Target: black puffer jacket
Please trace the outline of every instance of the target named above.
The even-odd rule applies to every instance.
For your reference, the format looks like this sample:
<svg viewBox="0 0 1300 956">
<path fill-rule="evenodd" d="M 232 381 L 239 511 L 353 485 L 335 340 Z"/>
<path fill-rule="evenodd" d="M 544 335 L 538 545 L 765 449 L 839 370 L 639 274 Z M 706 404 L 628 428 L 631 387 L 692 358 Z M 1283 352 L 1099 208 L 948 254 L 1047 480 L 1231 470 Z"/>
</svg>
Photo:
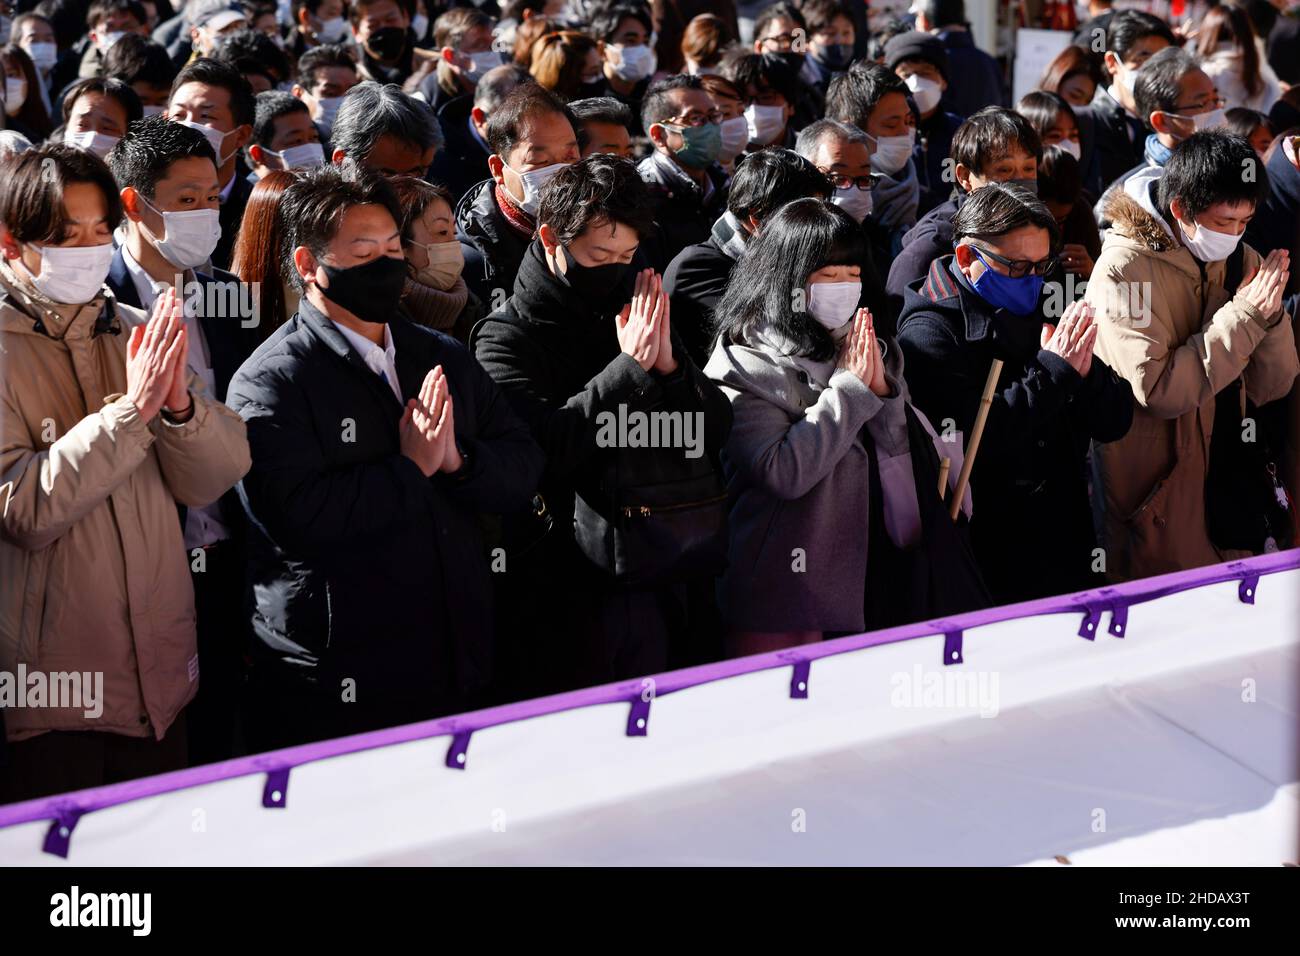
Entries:
<svg viewBox="0 0 1300 956">
<path fill-rule="evenodd" d="M 461 245 L 465 261 L 463 274 L 470 291 L 491 310 L 499 307 L 511 293 L 519 266 L 531 238 L 523 236 L 511 226 L 499 208 L 495 196 L 495 181 L 489 178 L 472 187 L 461 199 L 455 210 L 457 238 Z"/>
</svg>

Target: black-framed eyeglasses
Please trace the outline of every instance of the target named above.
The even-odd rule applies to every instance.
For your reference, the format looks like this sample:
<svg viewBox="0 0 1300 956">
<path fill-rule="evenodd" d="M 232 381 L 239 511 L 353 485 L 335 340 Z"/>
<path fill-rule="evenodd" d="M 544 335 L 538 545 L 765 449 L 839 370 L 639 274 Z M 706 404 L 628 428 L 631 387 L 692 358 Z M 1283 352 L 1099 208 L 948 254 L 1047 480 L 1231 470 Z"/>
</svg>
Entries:
<svg viewBox="0 0 1300 956">
<path fill-rule="evenodd" d="M 982 257 L 986 257 L 1003 266 L 1008 270 L 1008 275 L 1013 278 L 1022 278 L 1030 275 L 1039 276 L 1045 276 L 1058 261 L 1058 257 L 1053 254 L 1041 260 L 1035 261 L 1019 259 L 1010 259 L 997 254 L 986 248 L 972 244 L 972 246 Z"/>
<path fill-rule="evenodd" d="M 674 117 L 664 121 L 664 125 L 683 127 L 700 127 L 711 123 L 720 124 L 725 118 L 721 110 L 713 110 L 707 113 L 694 113 L 681 117 Z"/>
<path fill-rule="evenodd" d="M 837 173 L 826 173 L 827 177 L 836 190 L 845 190 L 854 187 L 862 191 L 868 191 L 874 188 L 881 178 L 878 174 L 871 174 L 855 177 Z"/>
</svg>

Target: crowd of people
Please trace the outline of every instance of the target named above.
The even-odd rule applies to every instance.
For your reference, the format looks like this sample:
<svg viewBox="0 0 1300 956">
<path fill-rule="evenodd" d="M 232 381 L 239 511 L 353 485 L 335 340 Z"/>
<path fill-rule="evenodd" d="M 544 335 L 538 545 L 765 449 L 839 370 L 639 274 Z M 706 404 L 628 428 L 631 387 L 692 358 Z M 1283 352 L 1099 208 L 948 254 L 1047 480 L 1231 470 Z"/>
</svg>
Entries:
<svg viewBox="0 0 1300 956">
<path fill-rule="evenodd" d="M 192 0 L 176 12 L 163 0 L 19 0 L 7 21 L 0 202 L 0 674 L 103 676 L 96 709 L 0 682 L 0 801 L 28 798 L 655 672 L 1293 547 L 1300 474 L 1296 248 L 1300 243 L 1300 22 L 1261 0 L 1200 6 L 1177 21 L 1092 0 L 1075 39 L 1012 107 L 1005 63 L 976 46 L 961 0 L 918 0 L 903 20 L 852 2 L 292 0 Z"/>
</svg>

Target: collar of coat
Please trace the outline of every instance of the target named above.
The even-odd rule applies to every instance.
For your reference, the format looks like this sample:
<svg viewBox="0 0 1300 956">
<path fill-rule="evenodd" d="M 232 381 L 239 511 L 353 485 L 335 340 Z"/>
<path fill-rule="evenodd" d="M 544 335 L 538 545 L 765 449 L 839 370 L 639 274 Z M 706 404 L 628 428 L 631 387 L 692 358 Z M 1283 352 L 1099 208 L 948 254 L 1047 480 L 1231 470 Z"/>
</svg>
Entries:
<svg viewBox="0 0 1300 956">
<path fill-rule="evenodd" d="M 955 273 L 956 267 L 955 255 L 948 255 L 932 261 L 929 271 L 917 290 L 921 295 L 937 305 L 960 311 L 963 316 L 966 340 L 970 342 L 981 341 L 989 336 L 992 326 L 991 314 L 983 308 L 977 308 L 967 299 L 978 295 L 964 285 Z"/>
<path fill-rule="evenodd" d="M 14 312 L 4 322 L 7 331 L 28 332 L 56 340 L 61 340 L 80 337 L 93 338 L 103 334 L 120 334 L 121 330 L 116 300 L 101 287 L 101 293 L 89 302 L 81 305 L 57 303 L 45 296 L 23 279 L 7 260 L 0 260 L 0 307 Z"/>
</svg>

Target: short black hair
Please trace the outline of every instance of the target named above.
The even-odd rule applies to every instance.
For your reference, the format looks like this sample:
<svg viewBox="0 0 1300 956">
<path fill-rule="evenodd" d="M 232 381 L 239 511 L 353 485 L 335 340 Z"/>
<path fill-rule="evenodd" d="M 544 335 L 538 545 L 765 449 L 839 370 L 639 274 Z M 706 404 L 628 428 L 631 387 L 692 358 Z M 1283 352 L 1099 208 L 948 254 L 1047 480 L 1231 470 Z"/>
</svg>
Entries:
<svg viewBox="0 0 1300 956">
<path fill-rule="evenodd" d="M 839 0 L 803 0 L 799 9 L 804 18 L 809 38 L 830 27 L 837 18 L 843 18 L 854 24 L 855 36 L 857 27 L 853 13 L 847 5 Z"/>
<path fill-rule="evenodd" d="M 371 81 L 363 81 L 347 92 L 335 118 L 330 137 L 331 145 L 336 149 L 340 149 L 355 162 L 363 162 L 371 153 L 382 136 L 387 135 L 416 147 L 420 152 L 443 145 L 443 137 L 439 122 L 428 104 L 416 99 L 393 84 L 384 85 Z"/>
<path fill-rule="evenodd" d="M 245 76 L 250 73 L 265 76 L 273 88 L 291 77 L 291 64 L 283 50 L 263 31 L 245 28 L 218 36 L 212 51 L 213 59 L 229 65 Z"/>
<path fill-rule="evenodd" d="M 1171 46 L 1177 45 L 1176 39 L 1167 23 L 1158 17 L 1142 11 L 1129 9 L 1120 11 L 1114 14 L 1107 25 L 1106 42 L 1106 51 L 1115 53 L 1122 61 L 1137 43 L 1148 37 L 1155 36 L 1165 40 Z"/>
<path fill-rule="evenodd" d="M 856 63 L 845 72 L 836 74 L 830 82 L 826 98 L 826 117 L 857 126 L 865 131 L 869 116 L 883 97 L 890 93 L 909 94 L 908 86 L 893 71 L 879 64 L 862 61 Z"/>
<path fill-rule="evenodd" d="M 487 142 L 492 153 L 504 159 L 521 139 L 526 121 L 539 114 L 554 113 L 564 116 L 574 128 L 576 138 L 578 125 L 572 113 L 557 96 L 535 83 L 524 83 L 512 90 L 489 116 L 487 124 Z"/>
<path fill-rule="evenodd" d="M 62 106 L 62 121 L 67 124 L 78 99 L 88 93 L 98 93 L 119 103 L 125 111 L 128 125 L 140 119 L 143 115 L 143 108 L 138 95 L 129 85 L 118 79 L 107 77 L 91 77 L 75 82 L 66 89 Z"/>
<path fill-rule="evenodd" d="M 310 115 L 310 111 L 304 102 L 288 93 L 276 90 L 271 90 L 258 94 L 255 99 L 256 107 L 252 138 L 250 142 L 269 149 L 275 134 L 275 119 L 298 112 Z"/>
<path fill-rule="evenodd" d="M 292 261 L 293 250 L 301 246 L 307 247 L 318 260 L 323 259 L 330 243 L 337 234 L 346 212 L 355 205 L 380 204 L 391 214 L 395 225 L 402 221 L 401 209 L 392 187 L 383 176 L 364 167 L 354 166 L 345 174 L 339 167 L 327 164 L 301 171 L 295 180 L 285 191 L 281 199 L 281 215 L 285 227 L 284 270 L 299 291 L 306 288 Z"/>
<path fill-rule="evenodd" d="M 119 39 L 103 56 L 102 75 L 118 79 L 128 84 L 143 82 L 159 89 L 170 89 L 177 70 L 166 50 L 161 44 L 139 34 L 129 33 Z"/>
<path fill-rule="evenodd" d="M 1226 110 L 1224 129 L 1246 138 L 1254 134 L 1260 126 L 1266 127 L 1271 139 L 1275 134 L 1272 122 L 1268 116 L 1262 112 L 1243 107 L 1236 107 Z"/>
<path fill-rule="evenodd" d="M 191 82 L 227 90 L 230 98 L 230 109 L 236 126 L 252 125 L 255 113 L 254 96 L 246 80 L 237 70 L 228 64 L 209 57 L 199 57 L 189 63 L 178 73 L 173 82 L 170 95 L 174 96 L 177 90 Z"/>
<path fill-rule="evenodd" d="M 1015 111 L 1002 107 L 990 106 L 980 110 L 963 122 L 954 133 L 950 149 L 950 158 L 978 174 L 1010 152 L 1013 146 L 1019 146 L 1037 161 L 1042 158 L 1042 145 L 1040 137 L 1026 118 Z"/>
<path fill-rule="evenodd" d="M 148 23 L 148 17 L 143 4 L 136 0 L 94 0 L 87 9 L 86 20 L 86 28 L 88 32 L 95 30 L 95 24 L 107 14 L 117 12 L 130 14 L 136 18 L 138 23 L 143 26 Z"/>
<path fill-rule="evenodd" d="M 1172 200 L 1178 199 L 1186 215 L 1194 217 L 1220 202 L 1235 204 L 1243 202 L 1256 206 L 1269 193 L 1268 176 L 1263 163 L 1245 138 L 1222 130 L 1208 130 L 1195 133 L 1177 145 L 1165 165 L 1158 186 L 1158 200 L 1161 212 L 1169 219 Z"/>
<path fill-rule="evenodd" d="M 127 132 L 108 154 L 107 161 L 119 188 L 132 187 L 147 198 L 153 199 L 157 181 L 165 177 L 167 169 L 176 161 L 192 157 L 209 159 L 216 168 L 216 156 L 205 135 L 192 128 L 156 115 L 131 124 Z"/>
<path fill-rule="evenodd" d="M 752 35 L 755 40 L 759 39 L 768 25 L 774 20 L 783 19 L 791 21 L 807 32 L 807 25 L 804 17 L 800 10 L 790 3 L 784 2 L 778 2 L 768 6 L 760 12 L 754 21 Z"/>
<path fill-rule="evenodd" d="M 964 0 L 920 0 L 917 8 L 919 13 L 923 14 L 929 22 L 932 28 L 936 29 L 947 26 L 960 25 L 966 25 L 966 16 L 964 6 Z"/>
<path fill-rule="evenodd" d="M 747 225 L 750 217 L 761 223 L 782 206 L 796 199 L 810 197 L 829 198 L 834 190 L 827 176 L 807 159 L 792 150 L 771 146 L 748 155 L 734 172 L 727 201 L 727 208 L 740 222 Z"/>
<path fill-rule="evenodd" d="M 316 81 L 315 73 L 316 69 L 341 67 L 358 72 L 357 59 L 348 47 L 341 44 L 325 44 L 309 49 L 299 59 L 297 65 L 298 83 L 309 91 Z"/>
<path fill-rule="evenodd" d="M 641 117 L 642 129 L 648 131 L 651 125 L 662 122 L 675 116 L 677 111 L 672 102 L 671 95 L 674 91 L 686 89 L 704 91 L 701 77 L 697 75 L 674 74 L 651 84 L 644 94 L 641 109 Z"/>
<path fill-rule="evenodd" d="M 592 97 L 571 102 L 568 106 L 578 123 L 577 130 L 579 149 L 585 149 L 589 141 L 585 126 L 589 122 L 593 122 L 628 127 L 633 119 L 628 105 L 612 97 Z"/>
<path fill-rule="evenodd" d="M 52 142 L 26 151 L 7 160 L 4 177 L 0 177 L 0 220 L 18 242 L 33 244 L 58 244 L 64 241 L 66 230 L 70 225 L 64 205 L 64 195 L 68 186 L 87 182 L 98 187 L 104 195 L 107 227 L 116 230 L 122 217 L 118 187 L 109 169 L 101 159 L 88 151 Z"/>
<path fill-rule="evenodd" d="M 527 70 L 512 61 L 490 69 L 480 77 L 474 89 L 472 104 L 489 116 L 495 111 L 509 94 L 520 85 L 535 82 Z"/>
<path fill-rule="evenodd" d="M 843 209 L 819 198 L 800 198 L 783 205 L 764 221 L 762 230 L 746 243 L 745 251 L 714 311 L 719 337 L 734 342 L 750 342 L 755 331 L 769 325 L 793 345 L 792 353 L 825 362 L 836 354 L 836 345 L 829 331 L 812 319 L 806 309 L 797 308 L 795 293 L 804 289 L 810 276 L 821 268 L 834 265 L 862 266 L 866 253 L 866 240 L 859 224 Z"/>
<path fill-rule="evenodd" d="M 560 169 L 542 189 L 536 223 L 548 225 L 560 243 L 570 243 L 594 223 L 615 222 L 632 228 L 643 241 L 654 229 L 652 194 L 631 160 L 607 154 L 593 154 L 585 159 Z"/>
<path fill-rule="evenodd" d="M 625 19 L 635 19 L 644 27 L 648 36 L 654 29 L 648 6 L 625 2 L 616 2 L 596 9 L 592 17 L 588 32 L 596 39 L 608 43 L 613 41 L 619 26 Z"/>
<path fill-rule="evenodd" d="M 1048 231 L 1052 250 L 1058 249 L 1060 234 L 1054 217 L 1037 195 L 1021 185 L 1010 183 L 993 182 L 972 191 L 952 218 L 954 245 L 966 238 L 985 239 L 996 238 L 1023 226 L 1037 226 Z"/>
<path fill-rule="evenodd" d="M 1072 205 L 1078 201 L 1082 193 L 1082 177 L 1078 160 L 1058 144 L 1044 147 L 1043 156 L 1038 165 L 1037 188 L 1038 197 L 1045 202 L 1049 201 Z"/>
<path fill-rule="evenodd" d="M 1189 73 L 1200 68 L 1199 60 L 1192 54 L 1179 47 L 1173 46 L 1161 50 L 1150 57 L 1137 72 L 1133 88 L 1133 98 L 1140 117 L 1150 128 L 1150 117 L 1153 112 L 1177 113 L 1177 105 L 1180 98 L 1180 82 Z"/>
<path fill-rule="evenodd" d="M 1078 119 L 1073 109 L 1065 99 L 1056 93 L 1045 90 L 1037 89 L 1025 93 L 1015 106 L 1015 112 L 1026 119 L 1041 140 L 1056 124 L 1059 117 L 1065 113 L 1078 128 Z"/>
<path fill-rule="evenodd" d="M 725 77 L 738 87 L 743 96 L 747 88 L 752 85 L 760 89 L 766 88 L 777 92 L 792 106 L 799 101 L 802 90 L 802 82 L 794 68 L 777 53 L 750 53 L 727 59 L 723 71 Z"/>
</svg>

